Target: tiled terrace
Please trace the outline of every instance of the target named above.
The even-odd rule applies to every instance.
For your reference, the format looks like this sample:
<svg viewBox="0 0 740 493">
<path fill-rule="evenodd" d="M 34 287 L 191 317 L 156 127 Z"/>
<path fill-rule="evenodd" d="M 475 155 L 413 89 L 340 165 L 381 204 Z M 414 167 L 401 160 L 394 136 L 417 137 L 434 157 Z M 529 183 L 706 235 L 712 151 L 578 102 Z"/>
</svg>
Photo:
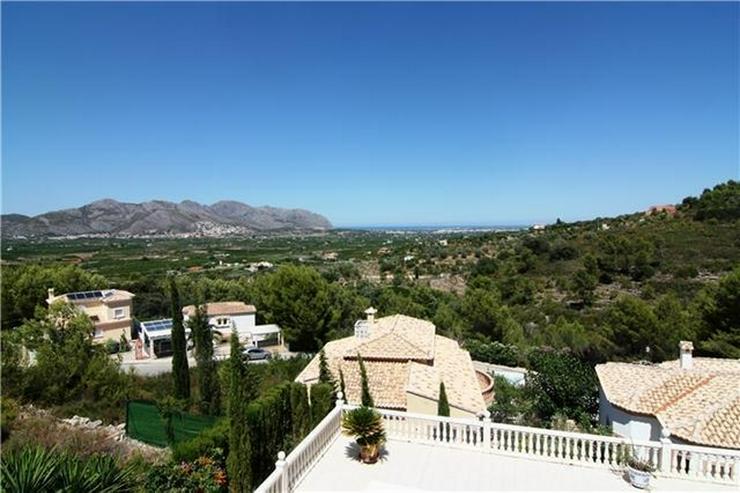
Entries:
<svg viewBox="0 0 740 493">
<path fill-rule="evenodd" d="M 356 459 L 357 449 L 352 440 L 340 435 L 331 445 L 323 456 L 299 484 L 296 492 L 323 491 L 544 491 L 636 491 L 623 476 L 621 469 L 604 469 L 545 462 L 537 460 L 482 453 L 474 450 L 463 450 L 391 440 L 386 445 L 386 455 L 375 465 L 364 465 Z M 671 478 L 652 478 L 651 491 L 738 491 L 731 486 L 689 481 Z"/>
<path fill-rule="evenodd" d="M 358 451 L 352 440 L 339 434 L 342 414 L 352 409 L 340 402 L 287 457 L 281 452 L 275 471 L 256 489 L 257 493 L 288 493 L 294 491 L 401 491 L 405 490 L 506 491 L 540 490 L 557 491 L 634 491 L 624 476 L 624 458 L 627 451 L 651 463 L 656 471 L 650 485 L 652 491 L 738 491 L 740 483 L 740 451 L 674 444 L 667 439 L 659 441 L 630 441 L 620 438 L 509 425 L 482 420 L 448 418 L 378 409 L 383 419 L 388 441 L 380 461 L 372 466 L 357 461 Z"/>
</svg>

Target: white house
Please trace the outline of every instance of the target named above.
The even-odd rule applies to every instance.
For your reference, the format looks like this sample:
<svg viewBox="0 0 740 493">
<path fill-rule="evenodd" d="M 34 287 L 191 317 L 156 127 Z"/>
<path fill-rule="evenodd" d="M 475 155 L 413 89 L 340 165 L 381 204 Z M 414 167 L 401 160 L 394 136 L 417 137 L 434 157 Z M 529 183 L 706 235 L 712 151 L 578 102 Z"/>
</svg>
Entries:
<svg viewBox="0 0 740 493">
<path fill-rule="evenodd" d="M 713 358 L 693 358 L 693 344 L 688 341 L 680 341 L 680 359 L 657 364 L 617 363 L 611 362 L 595 366 L 599 381 L 599 418 L 601 424 L 611 427 L 616 435 L 636 440 L 658 440 L 663 436 L 674 442 L 729 448 L 740 448 L 740 360 Z"/>
<path fill-rule="evenodd" d="M 218 335 L 222 340 L 231 336 L 232 330 L 236 329 L 240 341 L 252 346 L 283 345 L 283 339 L 280 327 L 274 324 L 268 324 L 260 325 L 256 324 L 256 308 L 252 305 L 236 301 L 228 301 L 224 302 L 215 302 L 206 304 L 209 323 L 214 333 Z M 186 322 L 195 312 L 195 305 L 190 305 L 183 308 L 183 315 Z"/>
<path fill-rule="evenodd" d="M 214 338 L 221 341 L 230 337 L 235 328 L 240 341 L 247 345 L 258 347 L 273 345 L 282 346 L 284 342 L 280 327 L 275 324 L 256 325 L 256 307 L 242 302 L 229 301 L 223 302 L 206 303 L 206 307 L 209 324 L 214 334 Z M 171 337 L 172 319 L 166 319 L 142 322 L 138 325 L 139 337 L 143 346 L 144 357 L 153 357 L 171 354 Z M 189 334 L 187 321 L 195 314 L 195 305 L 190 305 L 183 308 L 183 317 L 187 333 Z"/>
</svg>

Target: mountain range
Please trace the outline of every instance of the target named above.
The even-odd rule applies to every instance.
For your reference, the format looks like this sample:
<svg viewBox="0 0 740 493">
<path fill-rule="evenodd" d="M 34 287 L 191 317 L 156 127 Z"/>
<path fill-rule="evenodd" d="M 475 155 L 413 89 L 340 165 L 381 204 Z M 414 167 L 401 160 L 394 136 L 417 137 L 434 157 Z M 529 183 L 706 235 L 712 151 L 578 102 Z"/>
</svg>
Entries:
<svg viewBox="0 0 740 493">
<path fill-rule="evenodd" d="M 300 209 L 285 209 L 266 206 L 255 207 L 236 201 L 220 201 L 208 206 L 187 200 L 177 203 L 157 200 L 140 203 L 126 203 L 104 198 L 81 207 L 49 212 L 32 217 L 19 214 L 2 214 L 2 237 L 95 236 L 99 235 L 122 236 L 153 235 L 182 235 L 223 236 L 231 234 L 245 234 L 265 232 L 330 230 L 332 226 L 327 218 L 311 211 Z"/>
</svg>

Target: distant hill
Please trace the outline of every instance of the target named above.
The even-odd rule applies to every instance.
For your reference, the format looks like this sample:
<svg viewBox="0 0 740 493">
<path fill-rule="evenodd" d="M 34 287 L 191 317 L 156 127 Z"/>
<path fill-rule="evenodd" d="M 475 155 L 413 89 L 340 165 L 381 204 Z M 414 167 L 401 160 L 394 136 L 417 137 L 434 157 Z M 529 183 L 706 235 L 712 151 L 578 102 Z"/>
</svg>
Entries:
<svg viewBox="0 0 740 493">
<path fill-rule="evenodd" d="M 332 225 L 324 216 L 302 209 L 285 209 L 270 207 L 255 207 L 236 201 L 221 201 L 211 205 L 203 205 L 193 201 L 183 201 L 179 203 L 164 201 L 152 201 L 141 203 L 125 203 L 110 199 L 104 199 L 76 208 L 54 211 L 31 217 L 18 214 L 2 214 L 2 237 L 37 237 L 103 235 L 119 236 L 142 235 L 183 235 L 224 236 L 232 234 L 245 234 L 262 232 L 331 230 Z"/>
</svg>

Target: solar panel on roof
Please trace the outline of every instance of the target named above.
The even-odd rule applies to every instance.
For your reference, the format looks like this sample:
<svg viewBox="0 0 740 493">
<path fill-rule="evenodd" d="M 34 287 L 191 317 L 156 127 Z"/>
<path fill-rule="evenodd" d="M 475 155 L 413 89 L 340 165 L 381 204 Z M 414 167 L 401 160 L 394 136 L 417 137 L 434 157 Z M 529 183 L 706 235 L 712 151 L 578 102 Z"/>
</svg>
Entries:
<svg viewBox="0 0 740 493">
<path fill-rule="evenodd" d="M 172 321 L 167 319 L 162 320 L 158 320 L 146 322 L 141 323 L 148 332 L 153 332 L 171 329 L 172 327 Z"/>
<path fill-rule="evenodd" d="M 94 299 L 103 297 L 102 291 L 97 290 L 95 291 L 75 292 L 71 293 L 67 293 L 67 298 L 71 300 L 79 300 Z"/>
</svg>

